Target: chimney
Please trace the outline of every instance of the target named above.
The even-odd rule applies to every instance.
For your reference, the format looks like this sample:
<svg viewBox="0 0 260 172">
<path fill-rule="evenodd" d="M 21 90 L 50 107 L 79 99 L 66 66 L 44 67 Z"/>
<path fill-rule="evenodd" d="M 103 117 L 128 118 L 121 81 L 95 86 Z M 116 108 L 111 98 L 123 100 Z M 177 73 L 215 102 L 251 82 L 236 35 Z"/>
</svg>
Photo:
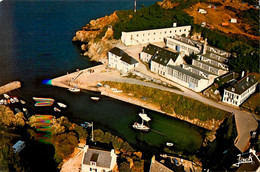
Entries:
<svg viewBox="0 0 260 172">
<path fill-rule="evenodd" d="M 204 42 L 203 49 L 203 54 L 206 54 L 207 46 L 207 37 Z"/>
<path fill-rule="evenodd" d="M 245 77 L 244 76 L 244 73 L 246 72 L 242 71 L 241 78 Z"/>
</svg>

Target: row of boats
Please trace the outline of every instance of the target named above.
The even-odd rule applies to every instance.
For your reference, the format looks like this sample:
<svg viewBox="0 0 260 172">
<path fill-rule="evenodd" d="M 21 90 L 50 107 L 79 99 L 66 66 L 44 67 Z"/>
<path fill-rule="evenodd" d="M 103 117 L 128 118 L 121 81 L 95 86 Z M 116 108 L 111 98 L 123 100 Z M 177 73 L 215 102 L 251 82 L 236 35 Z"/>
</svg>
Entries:
<svg viewBox="0 0 260 172">
<path fill-rule="evenodd" d="M 34 97 L 33 97 L 33 101 L 34 100 L 36 101 L 35 106 L 37 107 L 41 106 L 39 107 L 46 106 L 51 106 L 53 105 L 55 100 L 51 98 Z M 68 106 L 64 104 L 65 103 L 57 102 L 57 105 L 62 108 L 66 108 Z M 54 111 L 58 112 L 62 112 L 61 111 L 58 107 L 54 107 Z"/>
<path fill-rule="evenodd" d="M 20 103 L 25 104 L 25 101 L 22 100 L 18 101 L 20 100 L 16 97 L 11 97 L 7 94 L 3 94 L 5 99 L 1 99 L 0 101 L 0 105 L 7 105 L 8 104 L 22 102 Z"/>
</svg>

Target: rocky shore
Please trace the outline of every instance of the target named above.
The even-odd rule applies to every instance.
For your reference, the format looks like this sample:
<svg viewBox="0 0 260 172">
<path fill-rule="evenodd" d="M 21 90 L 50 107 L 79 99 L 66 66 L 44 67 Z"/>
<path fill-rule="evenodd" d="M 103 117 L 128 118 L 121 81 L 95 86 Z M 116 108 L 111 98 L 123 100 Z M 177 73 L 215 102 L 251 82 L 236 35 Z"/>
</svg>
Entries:
<svg viewBox="0 0 260 172">
<path fill-rule="evenodd" d="M 100 62 L 104 64 L 107 64 L 107 52 L 113 47 L 121 45 L 121 41 L 113 39 L 113 30 L 112 26 L 118 19 L 117 13 L 115 11 L 113 14 L 95 20 L 91 20 L 90 23 L 85 26 L 80 30 L 75 33 L 77 34 L 73 37 L 72 41 L 76 43 L 79 43 L 82 53 L 82 55 L 87 56 L 92 60 Z"/>
</svg>

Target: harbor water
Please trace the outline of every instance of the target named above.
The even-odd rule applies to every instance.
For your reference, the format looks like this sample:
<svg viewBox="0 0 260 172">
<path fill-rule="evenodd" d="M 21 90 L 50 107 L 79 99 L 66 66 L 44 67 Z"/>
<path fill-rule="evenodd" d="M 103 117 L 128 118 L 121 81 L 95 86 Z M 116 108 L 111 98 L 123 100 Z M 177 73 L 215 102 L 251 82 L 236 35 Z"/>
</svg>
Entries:
<svg viewBox="0 0 260 172">
<path fill-rule="evenodd" d="M 22 81 L 22 87 L 10 93 L 26 101 L 31 114 L 44 114 L 60 116 L 63 115 L 68 117 L 71 121 L 79 124 L 85 121 L 94 122 L 94 128 L 99 128 L 105 131 L 110 131 L 112 134 L 117 135 L 130 143 L 134 147 L 147 152 L 155 148 L 157 153 L 162 150 L 166 142 L 178 143 L 175 139 L 181 140 L 182 144 L 176 146 L 185 152 L 194 153 L 198 150 L 202 143 L 203 139 L 204 130 L 188 123 L 152 111 L 144 110 L 152 120 L 149 124 L 152 129 L 149 133 L 144 133 L 138 132 L 131 127 L 133 123 L 140 120 L 137 114 L 142 111 L 140 107 L 122 102 L 106 97 L 101 97 L 101 101 L 95 102 L 90 99 L 91 96 L 101 96 L 97 93 L 89 92 L 72 93 L 63 88 L 59 88 L 48 85 L 42 84 L 42 80 L 51 79 L 69 72 L 73 72 L 77 69 L 82 69 L 97 65 L 97 62 L 92 62 L 86 57 L 81 56 L 79 50 L 71 41 L 76 31 L 93 19 L 96 19 L 112 13 L 116 10 L 127 9 L 132 9 L 134 4 L 133 0 L 82 0 L 78 1 L 68 0 L 63 1 L 55 0 L 39 0 L 35 1 L 27 0 L 5 0 L 0 3 L 0 86 L 15 80 Z M 24 163 L 29 171 L 56 171 L 55 163 L 53 158 L 54 150 L 50 145 L 38 142 L 31 141 L 27 146 L 22 156 L 25 158 Z M 66 104 L 68 108 L 60 113 L 53 111 L 53 107 L 34 107 L 33 96 L 46 97 L 51 97 L 58 101 Z M 137 3 L 138 8 L 155 3 L 155 0 L 142 0 Z M 52 164 L 48 167 L 44 163 Z"/>
</svg>

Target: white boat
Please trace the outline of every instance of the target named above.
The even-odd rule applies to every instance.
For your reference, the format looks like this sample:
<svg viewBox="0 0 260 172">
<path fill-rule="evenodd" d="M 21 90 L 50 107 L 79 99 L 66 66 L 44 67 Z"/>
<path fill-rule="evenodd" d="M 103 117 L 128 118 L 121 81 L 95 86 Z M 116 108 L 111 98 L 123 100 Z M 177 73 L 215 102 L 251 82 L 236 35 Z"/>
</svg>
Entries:
<svg viewBox="0 0 260 172">
<path fill-rule="evenodd" d="M 102 87 L 103 86 L 102 83 L 97 83 L 97 87 L 98 86 Z"/>
<path fill-rule="evenodd" d="M 85 122 L 80 125 L 85 128 L 89 128 L 93 126 L 92 125 L 90 122 Z"/>
<path fill-rule="evenodd" d="M 4 100 L 3 104 L 4 102 L 4 105 L 7 105 L 7 100 Z"/>
<path fill-rule="evenodd" d="M 13 98 L 17 104 L 19 101 L 17 97 L 13 97 Z"/>
<path fill-rule="evenodd" d="M 98 97 L 91 97 L 92 100 L 98 101 L 100 98 Z"/>
<path fill-rule="evenodd" d="M 170 142 L 166 142 L 166 145 L 169 146 L 173 146 L 174 144 Z"/>
<path fill-rule="evenodd" d="M 27 110 L 26 108 L 22 108 L 22 109 L 25 113 Z"/>
<path fill-rule="evenodd" d="M 56 107 L 54 107 L 54 111 L 59 112 L 61 112 L 61 110 Z"/>
<path fill-rule="evenodd" d="M 7 94 L 3 94 L 3 96 L 7 99 L 9 99 L 11 97 Z"/>
<path fill-rule="evenodd" d="M 68 106 L 60 102 L 57 102 L 57 103 L 60 107 L 65 108 Z"/>
<path fill-rule="evenodd" d="M 2 98 L 0 101 L 0 105 L 3 105 L 4 104 L 4 100 Z"/>
<path fill-rule="evenodd" d="M 25 104 L 27 103 L 23 100 L 20 100 L 21 104 Z"/>
<path fill-rule="evenodd" d="M 80 92 L 80 89 L 78 88 L 69 88 L 68 90 L 72 92 Z"/>
<path fill-rule="evenodd" d="M 141 113 L 139 113 L 140 118 L 141 116 L 142 122 L 141 124 L 136 122 L 133 124 L 133 128 L 136 129 L 143 131 L 148 131 L 151 129 L 146 125 L 144 125 L 144 121 L 149 122 L 151 119 L 146 115 L 148 114 L 144 113 L 144 109 L 143 108 Z"/>
<path fill-rule="evenodd" d="M 10 102 L 13 103 L 15 103 L 15 100 L 12 98 L 10 98 Z"/>
<path fill-rule="evenodd" d="M 116 90 L 112 92 L 116 93 L 120 93 L 124 91 L 121 90 Z"/>
</svg>

